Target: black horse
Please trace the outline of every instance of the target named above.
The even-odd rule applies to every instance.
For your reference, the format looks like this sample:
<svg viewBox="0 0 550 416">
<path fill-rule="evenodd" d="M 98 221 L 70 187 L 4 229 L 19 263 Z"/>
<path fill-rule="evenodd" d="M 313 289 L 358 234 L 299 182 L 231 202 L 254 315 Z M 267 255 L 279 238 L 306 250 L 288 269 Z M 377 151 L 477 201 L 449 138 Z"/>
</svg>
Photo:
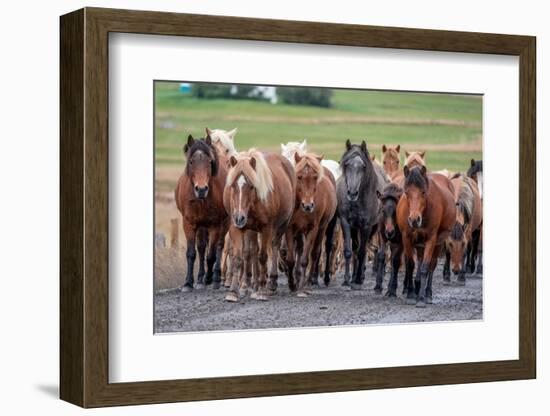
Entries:
<svg viewBox="0 0 550 416">
<path fill-rule="evenodd" d="M 482 225 L 479 229 L 474 231 L 472 235 L 472 244 L 468 247 L 466 263 L 466 272 L 473 274 L 474 273 L 481 275 L 483 271 L 482 256 L 483 252 L 482 243 Z M 471 159 L 470 167 L 468 168 L 467 175 L 475 181 L 478 187 L 481 198 L 483 202 L 483 161 Z M 477 269 L 476 266 L 476 259 L 477 261 Z"/>
<path fill-rule="evenodd" d="M 352 145 L 349 139 L 346 144 L 346 150 L 341 159 L 340 164 L 342 174 L 337 183 L 338 214 L 343 232 L 344 241 L 345 272 L 343 285 L 350 286 L 350 262 L 354 253 L 353 270 L 353 278 L 351 282 L 351 289 L 360 289 L 364 279 L 364 269 L 367 245 L 377 227 L 377 218 L 379 203 L 376 192 L 383 189 L 385 181 L 379 170 L 375 169 L 371 161 L 367 147 L 366 142 L 362 141 L 361 145 Z"/>
<path fill-rule="evenodd" d="M 380 245 L 375 258 L 376 282 L 375 291 L 381 294 L 383 279 L 385 273 L 386 253 L 386 247 L 389 243 L 391 251 L 391 276 L 388 285 L 386 296 L 391 297 L 395 297 L 398 284 L 397 280 L 403 252 L 402 236 L 397 223 L 397 205 L 403 193 L 402 187 L 394 183 L 387 184 L 381 193 L 377 191 L 377 195 L 380 201 L 380 209 L 378 223 L 378 230 L 380 238 Z M 408 288 L 404 287 L 404 291 Z"/>
</svg>

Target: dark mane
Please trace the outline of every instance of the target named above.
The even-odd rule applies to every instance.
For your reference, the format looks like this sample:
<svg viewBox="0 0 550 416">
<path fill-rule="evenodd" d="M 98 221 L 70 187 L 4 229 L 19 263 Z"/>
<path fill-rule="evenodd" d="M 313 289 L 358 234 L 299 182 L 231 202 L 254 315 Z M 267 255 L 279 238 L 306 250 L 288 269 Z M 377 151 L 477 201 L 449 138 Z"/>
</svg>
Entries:
<svg viewBox="0 0 550 416">
<path fill-rule="evenodd" d="M 203 137 L 199 139 L 195 139 L 193 143 L 190 147 L 186 144 L 184 148 L 184 151 L 188 160 L 198 151 L 201 151 L 206 154 L 212 159 L 211 164 L 212 172 L 212 176 L 216 176 L 218 171 L 219 163 L 217 153 L 213 146 L 207 143 Z M 186 174 L 189 175 L 190 166 L 188 162 L 186 165 Z"/>
<path fill-rule="evenodd" d="M 422 168 L 417 166 L 411 169 L 405 179 L 405 187 L 411 186 L 415 186 L 421 189 L 426 190 L 428 187 L 428 181 L 426 176 L 422 172 Z"/>
<path fill-rule="evenodd" d="M 383 190 L 381 199 L 385 200 L 386 199 L 390 198 L 398 202 L 403 192 L 402 188 L 398 185 L 394 183 L 390 183 L 385 186 Z"/>
<path fill-rule="evenodd" d="M 340 161 L 340 165 L 345 172 L 346 166 L 346 162 L 352 159 L 357 156 L 359 156 L 365 165 L 367 167 L 373 165 L 369 157 L 368 149 L 366 154 L 361 148 L 361 146 L 355 144 L 350 146 L 352 147 L 344 153 Z"/>
<path fill-rule="evenodd" d="M 483 170 L 483 161 L 481 160 L 477 160 L 479 161 L 471 161 L 473 162 L 468 169 L 467 174 L 467 176 L 473 178 L 476 173 L 484 171 Z"/>
</svg>

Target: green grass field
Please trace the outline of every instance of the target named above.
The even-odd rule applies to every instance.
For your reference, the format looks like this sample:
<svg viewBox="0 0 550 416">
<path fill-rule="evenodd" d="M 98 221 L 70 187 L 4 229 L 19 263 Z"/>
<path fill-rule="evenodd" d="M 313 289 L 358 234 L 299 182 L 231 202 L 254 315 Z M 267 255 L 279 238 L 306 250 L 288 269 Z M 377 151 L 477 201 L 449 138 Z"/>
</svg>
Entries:
<svg viewBox="0 0 550 416">
<path fill-rule="evenodd" d="M 471 158 L 480 159 L 482 150 L 482 98 L 478 96 L 371 91 L 333 90 L 332 108 L 278 104 L 249 100 L 210 100 L 193 98 L 189 93 L 179 92 L 179 83 L 157 82 L 155 86 L 156 116 L 155 123 L 155 156 L 158 167 L 183 164 L 182 146 L 189 134 L 203 138 L 205 126 L 229 130 L 237 127 L 236 145 L 238 150 L 245 150 L 252 147 L 279 152 L 281 143 L 306 139 L 311 150 L 325 155 L 325 158 L 338 160 L 343 152 L 345 140 L 349 138 L 354 143 L 366 138 L 369 150 L 380 158 L 382 144 L 400 144 L 403 150 L 427 150 L 427 162 L 429 169 L 436 170 L 446 168 L 453 171 L 466 171 Z"/>
</svg>

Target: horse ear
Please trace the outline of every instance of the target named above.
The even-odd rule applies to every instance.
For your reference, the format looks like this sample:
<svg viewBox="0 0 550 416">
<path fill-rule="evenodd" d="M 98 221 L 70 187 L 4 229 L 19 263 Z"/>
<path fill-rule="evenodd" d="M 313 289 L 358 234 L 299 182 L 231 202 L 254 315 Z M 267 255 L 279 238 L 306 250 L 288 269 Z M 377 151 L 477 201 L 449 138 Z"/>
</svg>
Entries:
<svg viewBox="0 0 550 416">
<path fill-rule="evenodd" d="M 232 129 L 231 131 L 227 132 L 227 134 L 233 142 L 235 136 L 237 132 L 237 128 Z"/>
<path fill-rule="evenodd" d="M 475 165 L 475 161 L 472 157 L 471 162 L 471 167 L 474 167 Z"/>
<path fill-rule="evenodd" d="M 365 140 L 363 140 L 361 144 L 361 149 L 364 153 L 368 155 L 367 145 Z"/>
<path fill-rule="evenodd" d="M 387 149 L 386 145 L 384 145 L 386 144 L 382 145 L 382 149 L 383 153 L 386 153 Z"/>
<path fill-rule="evenodd" d="M 305 138 L 301 144 L 301 147 L 304 152 L 307 148 L 307 142 Z"/>
<path fill-rule="evenodd" d="M 419 153 L 419 155 L 424 161 L 425 157 L 425 153 L 427 152 L 423 151 Z"/>
<path fill-rule="evenodd" d="M 231 156 L 229 162 L 231 167 L 234 167 L 238 162 L 238 161 L 235 156 Z"/>
<path fill-rule="evenodd" d="M 190 147 L 194 144 L 194 139 L 192 135 L 190 134 L 188 137 L 187 146 Z"/>
<path fill-rule="evenodd" d="M 398 144 L 395 149 L 399 154 L 400 151 L 400 145 Z"/>
<path fill-rule="evenodd" d="M 212 130 L 207 127 L 206 126 L 205 131 L 207 136 L 211 136 L 212 134 Z"/>
<path fill-rule="evenodd" d="M 205 139 L 206 144 L 210 146 L 212 145 L 212 140 L 210 135 L 208 134 Z"/>
<path fill-rule="evenodd" d="M 403 173 L 404 171 L 404 176 L 407 177 L 409 176 L 410 172 L 409 168 L 406 164 L 404 167 Z"/>
<path fill-rule="evenodd" d="M 323 160 L 324 156 L 323 154 L 319 155 L 315 155 L 316 159 L 320 162 Z"/>
<path fill-rule="evenodd" d="M 346 149 L 349 150 L 350 150 L 352 145 L 350 140 L 348 138 L 346 141 Z"/>
<path fill-rule="evenodd" d="M 253 157 L 252 156 L 249 162 L 251 166 L 255 171 L 256 168 L 256 159 Z"/>
<path fill-rule="evenodd" d="M 410 152 L 406 151 L 405 152 L 405 156 L 408 158 L 410 156 Z"/>
<path fill-rule="evenodd" d="M 302 158 L 298 153 L 297 151 L 295 154 L 294 152 L 294 159 L 296 164 L 298 164 L 301 160 Z"/>
</svg>

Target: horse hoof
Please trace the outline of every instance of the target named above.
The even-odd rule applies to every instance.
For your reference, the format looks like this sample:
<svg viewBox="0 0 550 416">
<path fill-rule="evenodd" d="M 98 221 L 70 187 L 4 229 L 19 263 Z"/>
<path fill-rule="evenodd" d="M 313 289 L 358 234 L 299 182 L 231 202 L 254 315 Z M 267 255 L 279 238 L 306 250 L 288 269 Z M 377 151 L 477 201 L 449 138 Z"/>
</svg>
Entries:
<svg viewBox="0 0 550 416">
<path fill-rule="evenodd" d="M 421 300 L 420 300 L 416 302 L 416 307 L 419 308 L 425 308 L 426 306 L 426 302 Z"/>
<path fill-rule="evenodd" d="M 393 297 L 397 297 L 395 292 L 389 291 L 388 290 L 385 294 L 385 296 L 390 298 Z"/>
<path fill-rule="evenodd" d="M 417 299 L 411 298 L 407 298 L 406 302 L 408 306 L 409 305 L 415 305 L 417 303 L 416 300 Z"/>
<path fill-rule="evenodd" d="M 240 297 L 245 297 L 248 293 L 248 289 L 246 288 L 241 288 L 243 289 L 239 289 L 239 293 Z"/>
<path fill-rule="evenodd" d="M 202 283 L 198 283 L 195 285 L 195 289 L 200 290 L 201 290 L 205 289 L 205 285 Z"/>
<path fill-rule="evenodd" d="M 212 286 L 214 290 L 218 290 L 219 289 L 221 285 L 219 281 L 214 281 L 213 284 L 213 286 Z"/>
<path fill-rule="evenodd" d="M 252 291 L 250 295 L 250 299 L 252 299 L 256 300 L 258 297 L 258 292 L 256 291 Z"/>
<path fill-rule="evenodd" d="M 305 298 L 309 297 L 309 294 L 304 291 L 300 291 L 297 293 L 297 297 L 301 298 Z"/>
<path fill-rule="evenodd" d="M 324 280 L 325 287 L 329 287 L 330 283 L 330 279 L 328 280 Z"/>
<path fill-rule="evenodd" d="M 447 286 L 451 285 L 451 281 L 450 278 L 448 278 L 444 277 L 442 283 L 443 285 Z"/>
<path fill-rule="evenodd" d="M 255 299 L 259 301 L 266 301 L 268 300 L 268 296 L 265 294 L 257 294 L 257 297 Z"/>
<path fill-rule="evenodd" d="M 351 282 L 351 286 L 350 286 L 352 290 L 361 290 L 362 288 L 362 284 L 352 283 Z"/>
<path fill-rule="evenodd" d="M 193 290 L 193 286 L 189 285 L 185 284 L 187 285 L 182 286 L 181 291 L 182 292 L 186 293 L 188 292 L 192 292 Z"/>
<path fill-rule="evenodd" d="M 382 288 L 380 287 L 374 287 L 374 292 L 377 294 L 381 294 L 382 292 Z"/>
<path fill-rule="evenodd" d="M 349 287 L 350 285 L 349 281 L 347 281 L 345 280 L 342 284 L 342 286 Z"/>
<path fill-rule="evenodd" d="M 239 302 L 239 296 L 234 292 L 228 292 L 225 297 L 225 300 L 229 302 Z"/>
<path fill-rule="evenodd" d="M 466 282 L 465 279 L 457 279 L 456 284 L 456 285 L 461 286 L 465 286 Z"/>
<path fill-rule="evenodd" d="M 431 296 L 427 296 L 429 297 L 426 297 L 426 303 L 429 304 L 433 304 L 433 298 Z"/>
</svg>

